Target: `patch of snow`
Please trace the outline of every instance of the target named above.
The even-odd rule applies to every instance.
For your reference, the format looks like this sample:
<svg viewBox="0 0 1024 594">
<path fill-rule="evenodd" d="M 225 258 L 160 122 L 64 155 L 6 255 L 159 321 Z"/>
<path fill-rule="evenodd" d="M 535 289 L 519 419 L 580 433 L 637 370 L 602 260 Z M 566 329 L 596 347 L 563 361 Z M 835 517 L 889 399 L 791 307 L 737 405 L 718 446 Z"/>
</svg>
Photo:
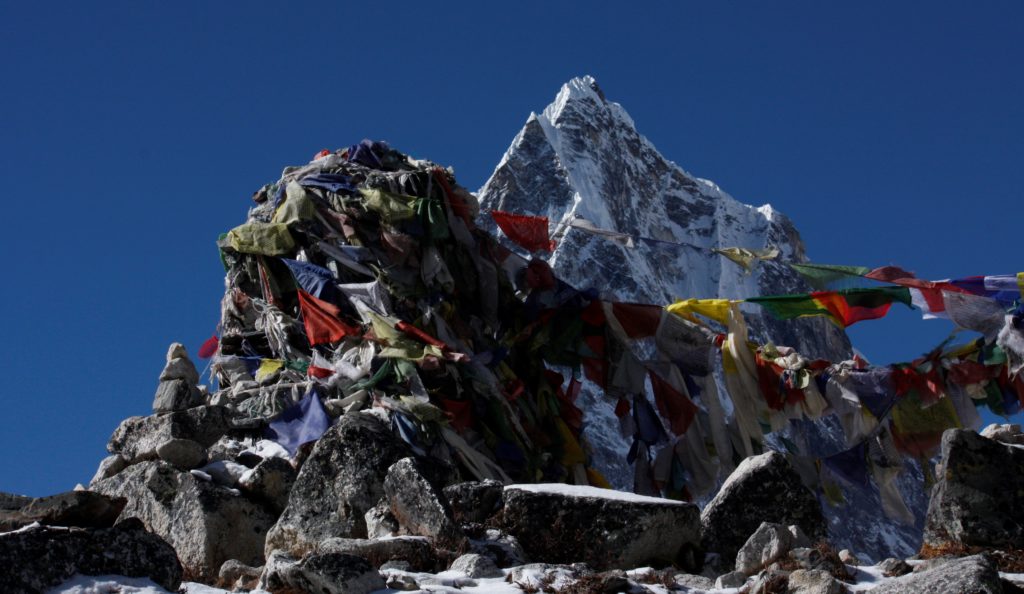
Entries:
<svg viewBox="0 0 1024 594">
<path fill-rule="evenodd" d="M 10 531 L 6 532 L 0 532 L 0 534 L 13 534 L 32 531 L 41 527 L 41 524 L 38 522 L 32 522 L 32 523 L 15 530 Z"/>
<path fill-rule="evenodd" d="M 648 503 L 668 505 L 680 505 L 684 502 L 647 496 L 626 492 L 600 488 L 591 486 L 573 485 L 558 483 L 540 483 L 538 484 L 516 484 L 504 486 L 506 490 L 518 490 L 536 493 L 549 494 L 554 494 L 572 497 L 588 497 L 636 503 Z"/>
<path fill-rule="evenodd" d="M 95 576 L 75 575 L 64 583 L 47 591 L 48 594 L 166 594 L 169 592 L 147 578 L 116 576 Z M 218 594 L 224 590 L 213 590 L 208 593 L 193 593 L 196 594 Z"/>
<path fill-rule="evenodd" d="M 282 446 L 276 442 L 269 440 L 263 439 L 246 449 L 241 453 L 252 453 L 264 458 L 278 457 L 287 459 L 290 457 L 288 451 Z"/>
<path fill-rule="evenodd" d="M 851 566 L 847 566 L 853 575 L 855 582 L 854 584 L 847 584 L 848 591 L 855 592 L 868 591 L 892 579 L 885 576 L 880 568 L 876 566 L 861 566 L 857 567 Z"/>
</svg>

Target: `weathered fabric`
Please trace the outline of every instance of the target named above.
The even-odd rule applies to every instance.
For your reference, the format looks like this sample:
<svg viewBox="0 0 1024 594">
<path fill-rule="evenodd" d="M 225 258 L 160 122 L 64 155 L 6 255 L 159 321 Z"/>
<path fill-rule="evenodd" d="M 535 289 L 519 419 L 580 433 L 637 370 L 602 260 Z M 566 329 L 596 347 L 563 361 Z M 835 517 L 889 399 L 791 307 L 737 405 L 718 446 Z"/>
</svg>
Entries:
<svg viewBox="0 0 1024 594">
<path fill-rule="evenodd" d="M 761 249 L 753 249 L 737 247 L 729 247 L 718 249 L 712 249 L 711 251 L 727 258 L 742 267 L 748 275 L 751 272 L 755 261 L 775 260 L 780 254 L 780 249 L 773 247 Z"/>
<path fill-rule="evenodd" d="M 496 210 L 490 212 L 492 218 L 505 235 L 511 240 L 531 253 L 541 251 L 553 251 L 555 243 L 548 238 L 548 227 L 549 223 L 547 217 L 523 215 Z"/>
<path fill-rule="evenodd" d="M 340 311 L 337 306 L 319 299 L 300 289 L 298 293 L 303 322 L 310 345 L 329 343 L 340 341 L 347 336 L 356 336 L 360 334 L 360 329 L 346 323 L 338 318 Z"/>
<path fill-rule="evenodd" d="M 231 248 L 240 253 L 256 254 L 270 256 L 278 256 L 291 253 L 295 248 L 295 243 L 286 225 L 279 223 L 271 223 L 249 222 L 234 228 L 227 235 L 227 239 Z"/>
</svg>

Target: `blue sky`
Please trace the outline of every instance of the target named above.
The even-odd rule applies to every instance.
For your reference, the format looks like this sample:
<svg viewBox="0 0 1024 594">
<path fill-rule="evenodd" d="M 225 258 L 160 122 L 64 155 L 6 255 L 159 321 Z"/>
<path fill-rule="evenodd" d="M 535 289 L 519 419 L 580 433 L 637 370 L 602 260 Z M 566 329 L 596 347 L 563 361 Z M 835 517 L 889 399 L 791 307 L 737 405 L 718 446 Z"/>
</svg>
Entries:
<svg viewBox="0 0 1024 594">
<path fill-rule="evenodd" d="M 531 110 L 541 110 L 573 75 L 592 74 L 666 156 L 747 203 L 771 203 L 794 219 L 815 262 L 866 265 L 898 264 L 931 278 L 1016 272 L 1020 171 L 1024 148 L 1024 4 L 1007 2 L 963 3 L 680 2 L 596 3 L 374 3 L 186 2 L 32 3 L 0 0 L 0 165 L 3 174 L 5 282 L 0 301 L 5 318 L 0 343 L 0 398 L 7 423 L 0 435 L 0 490 L 40 495 L 65 490 L 90 478 L 118 421 L 129 415 L 148 413 L 168 343 L 181 340 L 192 353 L 215 329 L 223 280 L 214 239 L 243 220 L 252 191 L 277 178 L 282 167 L 366 137 L 387 140 L 404 152 L 454 166 L 461 184 L 475 190 L 486 179 Z M 915 312 L 895 312 L 883 321 L 860 324 L 850 332 L 856 345 L 878 364 L 912 359 L 944 338 L 952 328 L 944 321 L 922 321 Z"/>
</svg>

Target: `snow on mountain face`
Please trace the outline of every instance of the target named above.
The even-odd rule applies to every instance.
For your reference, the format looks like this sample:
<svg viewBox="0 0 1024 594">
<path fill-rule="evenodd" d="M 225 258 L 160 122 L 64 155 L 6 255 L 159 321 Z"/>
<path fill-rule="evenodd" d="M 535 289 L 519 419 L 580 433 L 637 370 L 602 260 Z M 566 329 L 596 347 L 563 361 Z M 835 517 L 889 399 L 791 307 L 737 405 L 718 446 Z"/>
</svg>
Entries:
<svg viewBox="0 0 1024 594">
<path fill-rule="evenodd" d="M 751 273 L 710 249 L 730 247 L 758 248 L 779 247 L 781 262 L 806 262 L 803 243 L 791 220 L 768 205 L 753 207 L 737 201 L 713 183 L 693 176 L 662 156 L 636 129 L 633 121 L 620 104 L 608 101 L 592 77 L 581 77 L 565 83 L 555 100 L 540 114 L 531 115 L 478 195 L 482 208 L 545 216 L 550 220 L 557 247 L 547 260 L 562 279 L 579 288 L 597 287 L 606 299 L 667 305 L 679 298 L 744 298 L 753 296 L 805 292 L 809 289 L 792 269 L 776 261 L 760 262 Z M 825 510 L 834 529 L 833 542 L 873 558 L 910 554 L 920 543 L 920 527 L 896 525 L 881 516 L 877 490 L 866 491 L 845 490 L 850 505 Z M 838 361 L 850 357 L 850 344 L 844 333 L 821 318 L 778 322 L 754 307 L 744 306 L 752 340 L 796 347 L 804 356 Z M 618 434 L 618 423 L 607 403 L 593 390 L 587 390 L 582 397 L 588 423 L 586 432 L 597 465 L 617 488 L 632 488 L 632 472 L 624 460 L 629 443 Z M 631 248 L 567 225 L 579 216 L 601 228 L 680 245 L 641 241 Z M 843 437 L 836 424 L 819 424 L 807 441 L 830 448 L 826 455 L 843 450 Z M 908 504 L 921 518 L 928 501 L 919 485 L 914 489 L 913 477 L 906 477 Z M 480 222 L 500 236 L 489 216 Z"/>
</svg>

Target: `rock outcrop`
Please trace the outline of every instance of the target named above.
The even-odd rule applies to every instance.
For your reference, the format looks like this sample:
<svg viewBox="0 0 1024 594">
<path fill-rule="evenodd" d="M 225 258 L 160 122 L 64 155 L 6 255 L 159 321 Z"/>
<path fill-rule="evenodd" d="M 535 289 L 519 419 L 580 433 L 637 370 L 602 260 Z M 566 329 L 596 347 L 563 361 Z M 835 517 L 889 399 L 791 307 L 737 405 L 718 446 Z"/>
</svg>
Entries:
<svg viewBox="0 0 1024 594">
<path fill-rule="evenodd" d="M 147 531 L 139 520 L 126 520 L 112 527 L 95 529 L 34 526 L 0 534 L 0 591 L 7 593 L 41 592 L 62 583 L 76 574 L 93 575 L 116 575 L 132 577 L 147 577 L 167 590 L 176 591 L 182 579 L 182 568 L 173 548 L 161 538 Z"/>
<path fill-rule="evenodd" d="M 384 491 L 390 505 L 390 511 L 396 519 L 402 532 L 406 534 L 429 537 L 442 546 L 455 549 L 462 548 L 465 537 L 453 518 L 450 506 L 442 491 L 438 489 L 420 472 L 414 459 L 404 457 L 389 468 L 384 481 Z"/>
<path fill-rule="evenodd" d="M 163 537 L 177 551 L 187 578 L 211 583 L 216 579 L 221 565 L 231 558 L 248 565 L 258 566 L 263 564 L 264 539 L 275 518 L 270 510 L 243 497 L 237 492 L 198 478 L 191 473 L 181 472 L 164 462 L 150 461 L 134 465 L 110 478 L 99 481 L 92 487 L 99 492 L 127 499 L 121 518 L 139 518 L 148 529 Z"/>
<path fill-rule="evenodd" d="M 770 564 L 780 559 L 796 547 L 808 547 L 812 544 L 799 527 L 794 525 L 789 527 L 779 524 L 763 522 L 738 551 L 735 563 L 735 570 L 746 575 L 753 575 Z"/>
<path fill-rule="evenodd" d="M 298 560 L 279 550 L 269 558 L 260 581 L 260 587 L 274 594 L 314 593 L 321 594 L 367 594 L 385 587 L 385 581 L 376 570 L 365 559 L 352 555 L 341 553 L 311 553 Z"/>
<path fill-rule="evenodd" d="M 977 555 L 948 561 L 924 572 L 908 574 L 894 579 L 872 590 L 872 594 L 918 594 L 926 592 L 944 593 L 1002 594 L 1003 586 L 994 562 L 988 556 Z"/>
<path fill-rule="evenodd" d="M 929 504 L 924 534 L 925 548 L 935 550 L 947 549 L 960 550 L 970 547 L 998 547 L 1018 549 L 1024 548 L 1024 507 L 1021 502 L 1024 491 L 1024 448 L 989 439 L 969 430 L 948 430 L 943 434 L 941 471 Z"/>
<path fill-rule="evenodd" d="M 320 541 L 335 537 L 348 538 L 365 538 L 367 533 L 364 515 L 384 496 L 384 480 L 391 465 L 410 454 L 408 449 L 377 416 L 369 413 L 345 414 L 320 439 L 299 472 L 290 493 L 287 506 L 267 536 L 266 553 L 281 550 L 298 557 L 314 549 Z"/>
<path fill-rule="evenodd" d="M 763 522 L 798 526 L 811 541 L 825 537 L 827 530 L 818 499 L 802 484 L 799 476 L 781 453 L 771 451 L 745 459 L 727 479 L 716 496 L 702 510 L 703 544 L 706 551 L 720 554 L 722 561 L 734 559 L 742 546 Z"/>
<path fill-rule="evenodd" d="M 0 532 L 12 531 L 36 522 L 45 525 L 71 527 L 103 528 L 112 526 L 125 506 L 126 500 L 122 498 L 111 497 L 93 491 L 79 490 L 38 498 L 23 498 L 15 496 L 5 496 L 6 504 L 0 507 Z"/>
<path fill-rule="evenodd" d="M 596 569 L 627 569 L 646 565 L 661 566 L 672 564 L 697 571 L 704 558 L 700 548 L 699 512 L 695 505 L 667 500 L 627 495 L 591 487 L 545 486 L 516 485 L 504 488 L 503 527 L 519 541 L 529 557 L 551 563 L 583 562 Z"/>
<path fill-rule="evenodd" d="M 230 414 L 226 408 L 215 406 L 201 406 L 186 410 L 163 413 L 140 417 L 129 417 L 120 424 L 113 434 L 108 444 L 108 451 L 112 454 L 120 454 L 128 464 L 158 458 L 157 448 L 172 439 L 187 439 L 198 443 L 205 448 L 211 446 L 230 429 Z"/>
</svg>

